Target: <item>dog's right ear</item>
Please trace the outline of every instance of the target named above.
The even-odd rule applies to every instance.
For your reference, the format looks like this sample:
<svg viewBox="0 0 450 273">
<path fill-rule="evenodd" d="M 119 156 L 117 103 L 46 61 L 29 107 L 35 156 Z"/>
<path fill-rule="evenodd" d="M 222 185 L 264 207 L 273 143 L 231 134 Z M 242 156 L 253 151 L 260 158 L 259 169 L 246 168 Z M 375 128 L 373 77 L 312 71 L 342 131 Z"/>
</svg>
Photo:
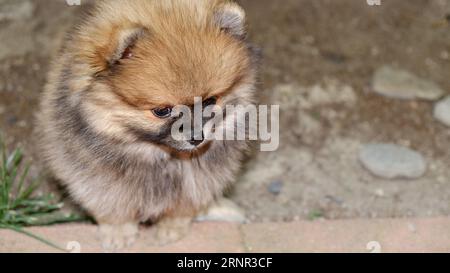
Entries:
<svg viewBox="0 0 450 273">
<path fill-rule="evenodd" d="M 219 26 L 221 30 L 239 39 L 245 39 L 247 34 L 246 23 L 246 15 L 244 10 L 240 6 L 235 3 L 228 2 L 223 4 L 218 7 L 214 14 L 214 19 L 215 23 Z"/>
<path fill-rule="evenodd" d="M 105 60 L 110 68 L 116 65 L 120 64 L 120 60 L 129 59 L 133 57 L 133 48 L 139 38 L 143 35 L 144 31 L 142 28 L 133 28 L 124 30 L 118 32 L 115 39 L 115 45 L 113 49 L 110 53 Z"/>
<path fill-rule="evenodd" d="M 144 28 L 135 26 L 132 26 L 124 28 L 119 28 L 103 29 L 102 31 L 90 26 L 84 28 L 73 36 L 71 37 L 73 44 L 76 48 L 71 51 L 77 52 L 74 61 L 78 61 L 89 66 L 93 76 L 106 76 L 113 69 L 123 60 L 128 59 L 133 57 L 133 48 L 139 40 L 146 32 Z"/>
</svg>

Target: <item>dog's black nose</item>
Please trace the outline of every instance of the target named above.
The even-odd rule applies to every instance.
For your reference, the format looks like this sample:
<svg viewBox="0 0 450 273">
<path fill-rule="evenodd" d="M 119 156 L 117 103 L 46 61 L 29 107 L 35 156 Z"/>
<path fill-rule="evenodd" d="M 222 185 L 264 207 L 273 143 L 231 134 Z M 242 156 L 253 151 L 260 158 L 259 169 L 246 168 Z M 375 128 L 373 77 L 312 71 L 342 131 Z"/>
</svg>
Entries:
<svg viewBox="0 0 450 273">
<path fill-rule="evenodd" d="M 201 144 L 204 140 L 204 135 L 202 131 L 201 139 L 196 140 L 194 136 L 192 136 L 191 140 L 188 142 L 192 145 L 197 146 Z"/>
<path fill-rule="evenodd" d="M 204 140 L 191 140 L 188 142 L 192 145 L 196 146 L 200 145 L 203 141 Z"/>
</svg>

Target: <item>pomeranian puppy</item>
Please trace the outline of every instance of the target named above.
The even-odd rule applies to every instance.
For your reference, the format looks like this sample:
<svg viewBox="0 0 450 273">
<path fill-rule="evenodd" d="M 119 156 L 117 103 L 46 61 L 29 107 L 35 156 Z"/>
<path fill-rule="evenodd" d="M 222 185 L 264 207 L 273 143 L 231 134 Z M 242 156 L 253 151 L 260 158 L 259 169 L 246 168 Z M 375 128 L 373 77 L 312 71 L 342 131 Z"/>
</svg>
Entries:
<svg viewBox="0 0 450 273">
<path fill-rule="evenodd" d="M 48 83 L 43 94 L 37 125 L 42 153 L 50 170 L 67 188 L 72 197 L 94 217 L 99 225 L 104 247 L 108 249 L 119 249 L 132 243 L 137 235 L 139 223 L 151 221 L 156 223 L 158 239 L 164 243 L 179 239 L 187 230 L 191 219 L 214 202 L 232 182 L 247 146 L 247 141 L 209 140 L 204 138 L 176 139 L 171 135 L 171 126 L 177 118 L 171 115 L 177 105 L 192 107 L 196 98 L 201 97 L 204 105 L 250 105 L 255 103 L 254 88 L 256 79 L 255 52 L 246 40 L 246 23 L 244 10 L 235 3 L 227 0 L 111 0 L 96 2 L 95 6 L 69 35 L 49 75 Z"/>
</svg>

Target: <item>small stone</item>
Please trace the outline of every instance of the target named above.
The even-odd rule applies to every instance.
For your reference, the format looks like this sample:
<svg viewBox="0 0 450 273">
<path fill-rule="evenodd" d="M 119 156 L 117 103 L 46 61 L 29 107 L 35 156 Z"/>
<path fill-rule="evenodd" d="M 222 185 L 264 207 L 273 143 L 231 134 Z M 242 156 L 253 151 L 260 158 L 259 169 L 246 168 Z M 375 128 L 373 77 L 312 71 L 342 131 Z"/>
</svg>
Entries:
<svg viewBox="0 0 450 273">
<path fill-rule="evenodd" d="M 443 184 L 447 182 L 447 178 L 444 176 L 438 176 L 437 178 L 437 182 Z"/>
<path fill-rule="evenodd" d="M 357 101 L 357 96 L 354 90 L 351 86 L 347 85 L 343 85 L 334 80 L 330 80 L 325 83 L 325 86 L 317 85 L 313 86 L 308 92 L 308 99 L 309 103 L 313 106 L 320 106 L 330 104 L 341 104 L 347 106 L 353 106 Z"/>
<path fill-rule="evenodd" d="M 426 162 L 421 154 L 408 148 L 392 144 L 368 144 L 362 148 L 359 155 L 359 159 L 363 166 L 373 174 L 380 177 L 389 179 L 400 178 L 409 178 L 411 179 L 418 178 L 424 175 L 426 171 Z"/>
<path fill-rule="evenodd" d="M 312 44 L 316 41 L 315 40 L 314 36 L 312 36 L 308 35 L 308 36 L 303 37 L 302 42 L 305 44 L 311 45 Z"/>
<path fill-rule="evenodd" d="M 376 189 L 375 191 L 375 195 L 379 197 L 384 197 L 385 195 L 384 190 L 382 189 Z"/>
<path fill-rule="evenodd" d="M 415 233 L 417 232 L 416 226 L 412 223 L 408 223 L 408 228 L 410 232 Z"/>
<path fill-rule="evenodd" d="M 425 64 L 428 66 L 433 69 L 437 67 L 437 63 L 432 59 L 431 58 L 427 58 L 425 61 Z"/>
<path fill-rule="evenodd" d="M 432 163 L 429 165 L 429 169 L 432 171 L 436 171 L 438 168 L 438 166 L 436 164 Z"/>
<path fill-rule="evenodd" d="M 12 126 L 13 125 L 14 125 L 18 122 L 18 118 L 17 117 L 13 115 L 14 116 L 9 116 L 7 119 L 7 123 Z"/>
<path fill-rule="evenodd" d="M 14 86 L 13 84 L 8 82 L 7 84 L 6 82 L 6 86 L 5 91 L 8 92 L 13 92 L 14 90 Z"/>
<path fill-rule="evenodd" d="M 375 57 L 379 55 L 379 49 L 376 47 L 372 47 L 371 50 L 371 55 Z"/>
<path fill-rule="evenodd" d="M 26 128 L 28 125 L 26 121 L 24 120 L 20 120 L 22 121 L 17 122 L 17 126 L 21 128 Z"/>
<path fill-rule="evenodd" d="M 378 94 L 391 98 L 402 99 L 412 99 L 435 100 L 440 98 L 445 92 L 435 83 L 425 79 L 420 78 L 406 71 L 393 68 L 389 66 L 384 66 L 376 71 L 372 82 L 374 91 Z"/>
<path fill-rule="evenodd" d="M 437 103 L 434 107 L 433 114 L 435 119 L 436 119 L 445 125 L 450 127 L 450 95 Z"/>
<path fill-rule="evenodd" d="M 274 181 L 270 183 L 267 188 L 269 192 L 275 195 L 279 195 L 280 194 L 283 187 L 283 182 L 281 181 Z"/>
<path fill-rule="evenodd" d="M 218 200 L 213 204 L 202 214 L 198 216 L 195 220 L 199 222 L 209 221 L 216 222 L 227 222 L 242 223 L 246 223 L 247 219 L 243 210 L 230 200 L 225 198 L 223 198 Z"/>
</svg>

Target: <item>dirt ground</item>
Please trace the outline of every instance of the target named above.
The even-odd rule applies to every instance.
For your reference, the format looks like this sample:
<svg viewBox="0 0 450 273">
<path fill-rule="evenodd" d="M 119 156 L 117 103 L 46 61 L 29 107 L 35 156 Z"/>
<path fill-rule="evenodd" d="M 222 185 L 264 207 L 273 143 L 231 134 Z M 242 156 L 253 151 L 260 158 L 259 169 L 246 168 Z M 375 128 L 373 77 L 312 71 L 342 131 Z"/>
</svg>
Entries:
<svg viewBox="0 0 450 273">
<path fill-rule="evenodd" d="M 433 103 L 417 100 L 393 100 L 372 93 L 371 82 L 374 71 L 385 64 L 403 69 L 434 82 L 450 93 L 450 0 L 381 0 L 381 6 L 368 6 L 365 0 L 243 0 L 239 1 L 247 11 L 250 28 L 250 39 L 262 49 L 260 96 L 263 104 L 279 104 L 281 109 L 280 130 L 280 148 L 274 152 L 254 152 L 247 162 L 230 197 L 245 209 L 252 221 L 281 221 L 298 219 L 376 217 L 438 216 L 450 215 L 450 128 L 438 123 L 432 116 Z M 33 144 L 33 116 L 51 59 L 57 51 L 64 33 L 84 7 L 69 7 L 61 0 L 32 1 L 24 0 L 0 0 L 0 130 L 8 145 L 20 145 L 35 163 L 32 174 L 37 175 L 42 172 Z M 371 142 L 390 142 L 410 147 L 422 154 L 428 163 L 428 171 L 422 178 L 411 180 L 387 180 L 374 177 L 363 169 L 357 159 L 361 145 Z M 278 187 L 276 192 L 268 190 L 270 185 Z M 309 96 L 313 92 L 321 96 Z"/>
</svg>

